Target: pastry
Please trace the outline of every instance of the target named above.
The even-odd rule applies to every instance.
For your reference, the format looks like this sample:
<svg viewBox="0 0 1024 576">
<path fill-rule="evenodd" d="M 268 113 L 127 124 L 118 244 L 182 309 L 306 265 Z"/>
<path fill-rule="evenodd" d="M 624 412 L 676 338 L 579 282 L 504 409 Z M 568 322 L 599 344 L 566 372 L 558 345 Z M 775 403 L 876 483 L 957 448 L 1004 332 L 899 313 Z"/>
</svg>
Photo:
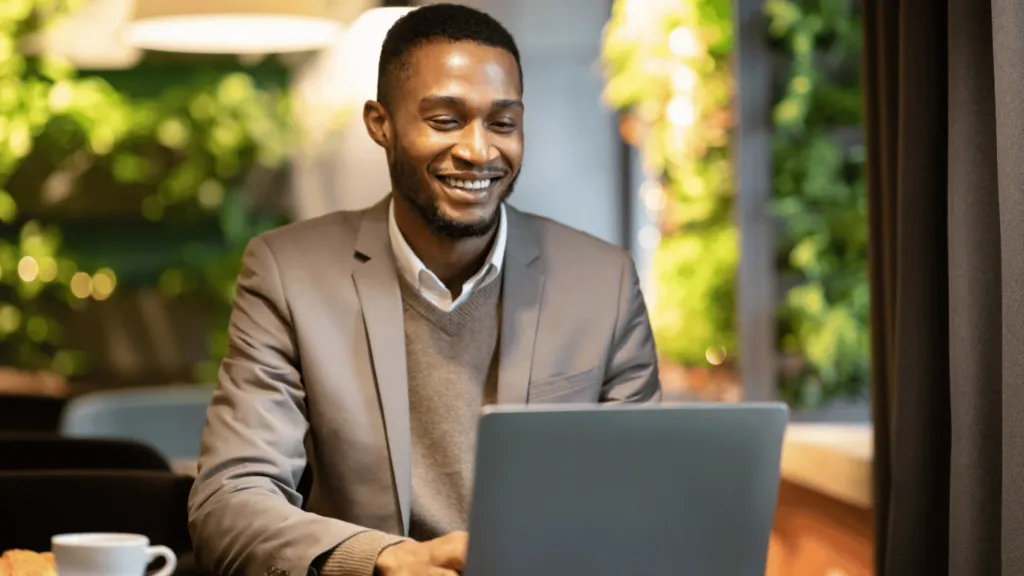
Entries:
<svg viewBox="0 0 1024 576">
<path fill-rule="evenodd" d="M 42 554 L 25 550 L 9 550 L 0 557 L 0 576 L 57 576 L 56 566 L 52 553 L 48 552 Z"/>
</svg>

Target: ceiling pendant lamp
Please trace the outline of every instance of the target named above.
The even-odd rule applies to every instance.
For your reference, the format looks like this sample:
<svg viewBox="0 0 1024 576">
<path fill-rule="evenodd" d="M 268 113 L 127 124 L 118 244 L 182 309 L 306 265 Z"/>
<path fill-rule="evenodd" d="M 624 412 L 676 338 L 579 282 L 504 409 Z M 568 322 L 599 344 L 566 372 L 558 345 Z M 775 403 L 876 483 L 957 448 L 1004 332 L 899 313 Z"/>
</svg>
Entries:
<svg viewBox="0 0 1024 576">
<path fill-rule="evenodd" d="M 128 45 L 143 49 L 176 52 L 219 54 L 266 54 L 307 51 L 320 49 L 334 42 L 340 30 L 339 24 L 328 16 L 326 0 L 136 0 L 134 12 L 124 31 L 123 39 Z"/>
</svg>

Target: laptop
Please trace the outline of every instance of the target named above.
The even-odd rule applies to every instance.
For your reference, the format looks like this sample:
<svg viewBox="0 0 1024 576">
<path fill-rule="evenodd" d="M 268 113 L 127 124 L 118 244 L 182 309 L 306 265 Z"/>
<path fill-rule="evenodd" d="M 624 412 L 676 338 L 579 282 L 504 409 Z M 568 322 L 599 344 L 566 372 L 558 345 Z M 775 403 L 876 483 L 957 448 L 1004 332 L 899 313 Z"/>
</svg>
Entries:
<svg viewBox="0 0 1024 576">
<path fill-rule="evenodd" d="M 561 405 L 530 407 L 489 406 L 484 410 L 479 426 L 474 492 L 471 508 L 466 576 L 684 576 L 763 576 L 779 487 L 781 446 L 789 409 L 782 403 L 725 404 L 569 406 Z"/>
</svg>

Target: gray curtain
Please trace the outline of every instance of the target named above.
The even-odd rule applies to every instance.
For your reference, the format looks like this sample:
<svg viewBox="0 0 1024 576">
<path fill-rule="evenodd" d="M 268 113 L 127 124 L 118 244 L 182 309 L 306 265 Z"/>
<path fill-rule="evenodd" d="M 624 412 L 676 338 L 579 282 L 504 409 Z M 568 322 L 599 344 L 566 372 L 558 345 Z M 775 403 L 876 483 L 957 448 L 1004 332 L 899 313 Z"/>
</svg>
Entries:
<svg viewBox="0 0 1024 576">
<path fill-rule="evenodd" d="M 1019 0 L 864 0 L 865 44 L 870 177 L 868 194 L 871 253 L 873 364 L 872 385 L 876 440 L 877 573 L 881 576 L 936 575 L 976 576 L 1024 574 L 1024 3 Z"/>
</svg>

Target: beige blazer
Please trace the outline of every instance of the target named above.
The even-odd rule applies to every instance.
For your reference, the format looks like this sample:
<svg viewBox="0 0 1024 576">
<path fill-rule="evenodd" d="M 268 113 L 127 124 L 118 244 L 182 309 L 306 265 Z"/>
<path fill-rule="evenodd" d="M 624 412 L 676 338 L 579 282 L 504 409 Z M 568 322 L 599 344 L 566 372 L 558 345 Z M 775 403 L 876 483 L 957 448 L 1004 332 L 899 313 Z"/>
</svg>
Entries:
<svg viewBox="0 0 1024 576">
<path fill-rule="evenodd" d="M 279 228 L 254 239 L 245 251 L 229 332 L 231 350 L 221 366 L 218 389 L 208 410 L 198 474 L 189 502 L 189 523 L 199 565 L 218 574 L 304 575 L 314 559 L 361 531 L 374 529 L 395 534 L 407 533 L 411 500 L 410 431 L 402 306 L 397 273 L 387 233 L 387 199 L 366 211 L 337 213 Z M 640 402 L 660 400 L 655 347 L 633 260 L 623 250 L 549 220 L 508 208 L 508 248 L 504 265 L 498 389 L 499 403 Z M 313 473 L 313 487 L 306 502 L 296 489 L 307 464 Z"/>
</svg>

